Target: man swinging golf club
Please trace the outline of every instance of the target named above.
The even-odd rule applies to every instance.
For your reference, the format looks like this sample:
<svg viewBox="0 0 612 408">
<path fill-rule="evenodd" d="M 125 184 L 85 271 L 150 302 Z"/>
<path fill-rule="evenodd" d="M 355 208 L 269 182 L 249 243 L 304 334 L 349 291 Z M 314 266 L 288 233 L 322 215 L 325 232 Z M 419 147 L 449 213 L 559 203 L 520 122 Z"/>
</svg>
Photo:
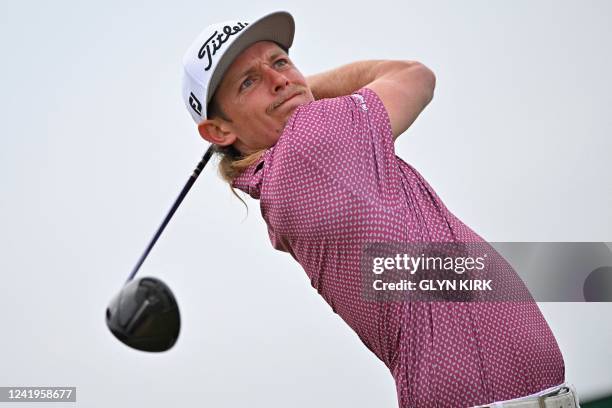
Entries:
<svg viewBox="0 0 612 408">
<path fill-rule="evenodd" d="M 470 407 L 497 402 L 508 407 L 577 406 L 578 401 L 571 384 L 565 383 L 564 361 L 555 338 L 535 302 L 493 303 L 453 302 L 368 302 L 362 297 L 360 262 L 363 246 L 371 242 L 481 242 L 485 241 L 448 210 L 431 187 L 414 168 L 394 154 L 394 141 L 406 131 L 432 99 L 436 80 L 433 72 L 420 62 L 377 60 L 354 62 L 330 71 L 305 77 L 288 56 L 294 35 L 294 20 L 288 12 L 274 12 L 253 22 L 229 21 L 209 26 L 196 38 L 184 56 L 183 98 L 200 134 L 220 156 L 220 174 L 232 186 L 259 200 L 273 248 L 289 253 L 303 267 L 313 286 L 335 312 L 355 331 L 363 343 L 388 367 L 395 380 L 400 407 Z"/>
</svg>

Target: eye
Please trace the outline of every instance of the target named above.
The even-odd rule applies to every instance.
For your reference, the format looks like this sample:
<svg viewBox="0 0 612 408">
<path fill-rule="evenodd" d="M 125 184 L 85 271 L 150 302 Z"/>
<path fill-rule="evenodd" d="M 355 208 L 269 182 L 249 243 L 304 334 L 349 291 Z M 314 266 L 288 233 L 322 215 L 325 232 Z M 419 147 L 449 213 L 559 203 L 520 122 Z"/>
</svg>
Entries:
<svg viewBox="0 0 612 408">
<path fill-rule="evenodd" d="M 252 85 L 253 81 L 252 79 L 248 77 L 242 82 L 240 86 L 240 90 L 243 90 L 247 88 Z"/>
<path fill-rule="evenodd" d="M 288 65 L 289 61 L 285 58 L 282 58 L 275 61 L 275 66 L 280 67 L 284 67 L 282 66 Z"/>
</svg>

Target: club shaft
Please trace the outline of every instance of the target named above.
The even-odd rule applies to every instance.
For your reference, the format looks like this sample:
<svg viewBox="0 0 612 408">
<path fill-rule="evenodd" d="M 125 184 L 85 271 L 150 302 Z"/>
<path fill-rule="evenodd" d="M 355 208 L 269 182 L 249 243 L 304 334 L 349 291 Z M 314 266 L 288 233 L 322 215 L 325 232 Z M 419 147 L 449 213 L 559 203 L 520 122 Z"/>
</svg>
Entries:
<svg viewBox="0 0 612 408">
<path fill-rule="evenodd" d="M 195 169 L 172 206 L 150 242 L 144 252 L 131 272 L 126 282 L 131 281 L 137 273 L 146 258 L 176 211 L 198 177 L 200 173 L 210 159 L 213 153 L 213 144 L 207 150 Z"/>
</svg>

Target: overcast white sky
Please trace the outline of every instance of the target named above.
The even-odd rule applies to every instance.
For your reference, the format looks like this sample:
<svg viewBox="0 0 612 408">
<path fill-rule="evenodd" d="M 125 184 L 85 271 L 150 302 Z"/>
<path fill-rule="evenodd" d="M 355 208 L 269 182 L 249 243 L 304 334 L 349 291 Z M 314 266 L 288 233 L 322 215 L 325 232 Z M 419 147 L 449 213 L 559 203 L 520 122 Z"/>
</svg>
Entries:
<svg viewBox="0 0 612 408">
<path fill-rule="evenodd" d="M 260 407 L 396 407 L 395 383 L 386 368 L 313 290 L 304 272 L 288 255 L 272 250 L 257 202 L 249 200 L 250 216 L 210 166 L 203 173 L 140 272 L 160 277 L 173 288 L 182 310 L 183 325 L 180 339 L 172 351 L 156 355 L 134 351 L 115 340 L 106 328 L 103 314 L 205 149 L 180 98 L 181 56 L 193 38 L 209 23 L 235 18 L 252 20 L 272 10 L 287 9 L 296 18 L 296 37 L 291 56 L 306 75 L 359 59 L 409 59 L 424 62 L 438 77 L 434 100 L 396 144 L 397 153 L 421 172 L 453 213 L 489 241 L 612 241 L 611 107 L 612 103 L 612 3 L 608 1 L 389 1 L 364 2 L 304 1 L 213 2 L 193 1 L 82 2 L 61 0 L 53 2 L 10 1 L 0 3 L 1 90 L 0 187 L 0 269 L 3 278 L 0 288 L 0 386 L 77 386 L 78 407 L 171 406 Z M 564 353 L 568 380 L 576 385 L 583 398 L 611 392 L 612 332 L 603 318 L 612 311 L 612 304 L 540 304 Z"/>
</svg>

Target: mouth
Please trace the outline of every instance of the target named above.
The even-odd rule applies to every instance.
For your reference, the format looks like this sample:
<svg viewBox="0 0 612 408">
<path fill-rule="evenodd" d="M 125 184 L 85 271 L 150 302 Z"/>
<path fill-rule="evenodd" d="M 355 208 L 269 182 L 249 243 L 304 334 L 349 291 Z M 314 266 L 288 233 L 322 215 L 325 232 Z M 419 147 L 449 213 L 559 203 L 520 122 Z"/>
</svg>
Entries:
<svg viewBox="0 0 612 408">
<path fill-rule="evenodd" d="M 297 96 L 302 94 L 302 92 L 297 92 L 291 95 L 287 98 L 281 101 L 274 104 L 273 106 L 273 110 L 284 104 L 286 102 L 292 99 Z"/>
</svg>

